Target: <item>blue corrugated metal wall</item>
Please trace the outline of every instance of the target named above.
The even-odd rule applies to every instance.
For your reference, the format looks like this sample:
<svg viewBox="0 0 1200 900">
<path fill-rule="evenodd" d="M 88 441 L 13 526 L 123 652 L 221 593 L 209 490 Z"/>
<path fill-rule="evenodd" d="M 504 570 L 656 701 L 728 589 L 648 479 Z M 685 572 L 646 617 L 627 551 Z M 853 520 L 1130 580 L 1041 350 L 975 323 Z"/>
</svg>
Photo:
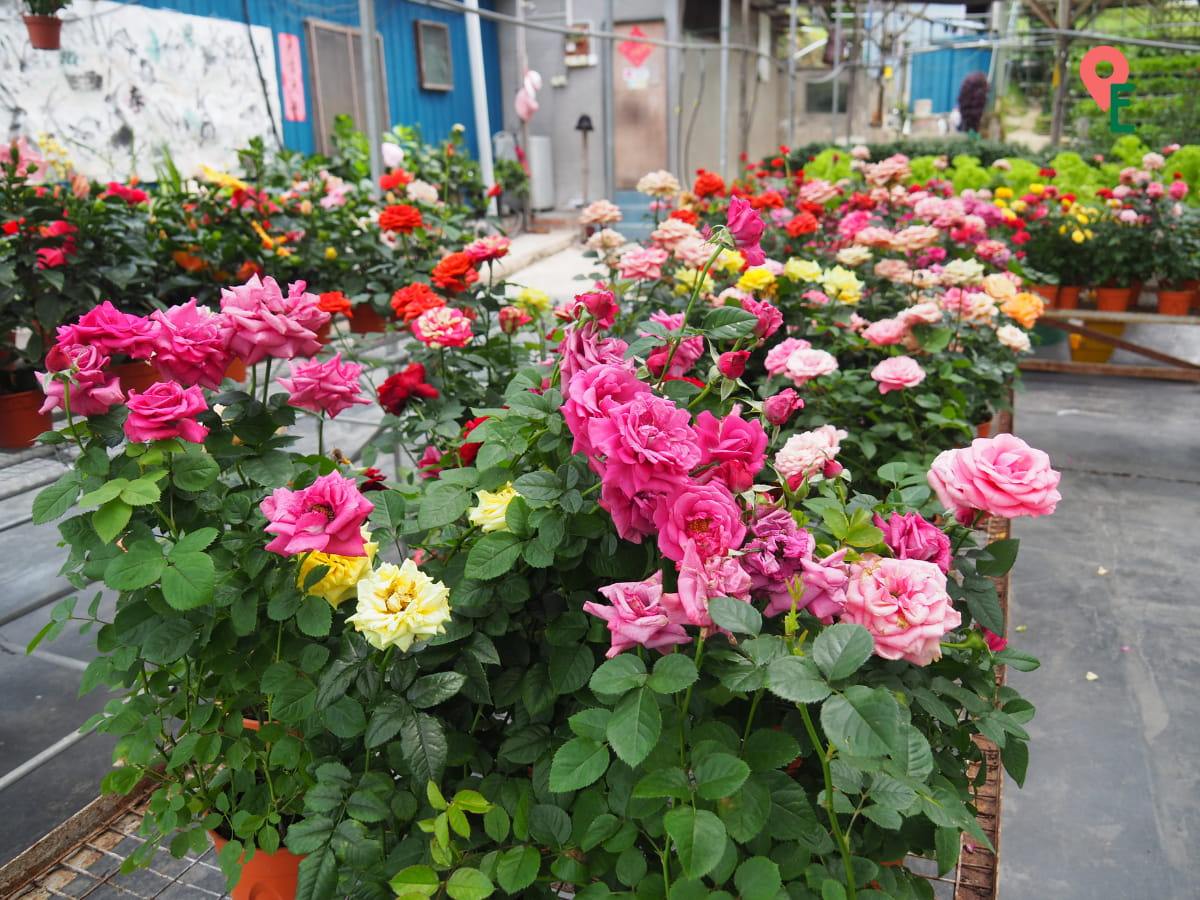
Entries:
<svg viewBox="0 0 1200 900">
<path fill-rule="evenodd" d="M 989 72 L 992 51 L 986 48 L 947 48 L 916 55 L 912 58 L 910 100 L 932 99 L 932 112 L 937 114 L 950 112 L 957 104 L 958 91 L 965 76 L 974 71 Z"/>
<path fill-rule="evenodd" d="M 383 41 L 391 124 L 419 125 L 423 139 L 434 143 L 448 136 L 454 123 L 464 124 L 469 151 L 478 158 L 465 23 L 461 15 L 399 0 L 376 4 L 376 24 Z M 358 26 L 358 3 L 352 0 L 324 4 L 313 0 L 236 0 L 142 0 L 142 6 L 244 22 L 244 9 L 248 11 L 251 24 L 269 27 L 275 35 L 282 32 L 299 36 L 309 116 L 306 122 L 283 122 L 283 141 L 288 148 L 306 153 L 315 152 L 308 52 L 303 21 L 310 18 L 343 25 Z M 455 89 L 445 92 L 422 91 L 418 86 L 413 21 L 419 19 L 444 22 L 449 26 Z M 502 104 L 499 89 L 499 54 L 495 23 L 481 19 L 487 83 L 489 114 L 493 131 L 499 130 L 502 119 Z M 281 97 L 272 97 L 272 107 L 281 108 Z M 494 2 L 482 1 L 481 7 L 494 9 Z"/>
</svg>

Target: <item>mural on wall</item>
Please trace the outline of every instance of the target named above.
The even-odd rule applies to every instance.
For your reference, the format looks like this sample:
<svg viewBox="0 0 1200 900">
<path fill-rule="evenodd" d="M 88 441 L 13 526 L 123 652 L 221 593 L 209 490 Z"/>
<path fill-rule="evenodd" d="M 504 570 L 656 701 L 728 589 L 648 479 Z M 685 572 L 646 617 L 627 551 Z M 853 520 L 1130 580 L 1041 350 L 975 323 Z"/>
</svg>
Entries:
<svg viewBox="0 0 1200 900">
<path fill-rule="evenodd" d="M 76 2 L 64 16 L 61 51 L 32 50 L 22 21 L 7 4 L 0 22 L 0 139 L 48 134 L 66 148 L 77 171 L 99 181 L 124 180 L 134 175 L 150 181 L 166 147 L 183 176 L 193 175 L 202 164 L 223 171 L 237 168 L 236 150 L 258 135 L 273 146 L 280 115 L 273 40 L 270 28 L 112 2 Z M 264 97 L 254 50 L 257 54 L 268 100 Z"/>
</svg>

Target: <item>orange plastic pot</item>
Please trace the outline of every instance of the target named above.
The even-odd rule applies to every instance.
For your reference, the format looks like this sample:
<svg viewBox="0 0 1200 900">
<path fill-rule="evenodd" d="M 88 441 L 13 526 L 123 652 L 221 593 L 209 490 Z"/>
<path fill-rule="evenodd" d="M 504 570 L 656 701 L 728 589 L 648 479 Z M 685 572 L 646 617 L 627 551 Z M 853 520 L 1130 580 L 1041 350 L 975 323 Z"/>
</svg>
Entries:
<svg viewBox="0 0 1200 900">
<path fill-rule="evenodd" d="M 244 854 L 239 860 L 242 869 L 239 881 L 230 894 L 232 900 L 294 900 L 298 883 L 298 868 L 302 858 L 282 848 L 272 855 L 257 849 L 248 861 Z M 211 830 L 209 834 L 218 853 L 229 842 Z"/>
<path fill-rule="evenodd" d="M 54 16 L 42 15 L 22 15 L 27 29 L 31 45 L 34 49 L 57 50 L 61 48 L 61 36 L 62 20 Z"/>
<path fill-rule="evenodd" d="M 1157 293 L 1157 310 L 1160 314 L 1169 315 L 1187 315 L 1193 298 L 1193 292 L 1184 290 L 1164 290 L 1160 289 Z"/>
<path fill-rule="evenodd" d="M 1129 287 L 1096 287 L 1095 293 L 1097 309 L 1103 311 L 1126 311 L 1129 305 L 1130 291 Z"/>
<path fill-rule="evenodd" d="M 50 412 L 44 414 L 37 412 L 45 401 L 45 395 L 41 390 L 10 393 L 0 393 L 0 447 L 7 449 L 22 449 L 32 446 L 37 435 L 49 430 L 53 427 Z"/>
<path fill-rule="evenodd" d="M 1056 306 L 1060 289 L 1060 285 L 1030 285 L 1028 290 L 1041 296 L 1046 302 L 1047 306 L 1052 307 Z"/>
<path fill-rule="evenodd" d="M 1059 286 L 1056 304 L 1057 308 L 1066 309 L 1078 309 L 1080 292 L 1083 289 L 1079 286 L 1065 286 Z"/>
<path fill-rule="evenodd" d="M 247 375 L 247 368 L 245 362 L 239 358 L 235 358 L 229 363 L 223 377 L 240 383 L 245 382 Z"/>
<path fill-rule="evenodd" d="M 386 328 L 386 321 L 382 315 L 376 311 L 372 305 L 365 303 L 360 303 L 353 307 L 353 315 L 350 321 L 350 331 L 355 334 L 363 334 L 375 332 L 384 332 Z"/>
<path fill-rule="evenodd" d="M 111 371 L 118 376 L 122 391 L 128 396 L 131 389 L 141 393 L 154 384 L 163 380 L 159 373 L 150 363 L 142 361 L 133 361 L 112 366 Z"/>
</svg>

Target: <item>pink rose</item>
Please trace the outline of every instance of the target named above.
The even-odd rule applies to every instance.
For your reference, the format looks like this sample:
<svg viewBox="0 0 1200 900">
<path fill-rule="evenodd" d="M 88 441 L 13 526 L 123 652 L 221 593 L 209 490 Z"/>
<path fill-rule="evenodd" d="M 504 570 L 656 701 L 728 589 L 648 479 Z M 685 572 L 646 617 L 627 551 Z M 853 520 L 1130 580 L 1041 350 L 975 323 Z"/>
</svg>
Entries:
<svg viewBox="0 0 1200 900">
<path fill-rule="evenodd" d="M 505 306 L 498 311 L 498 320 L 501 331 L 507 335 L 515 334 L 521 327 L 532 322 L 532 317 L 520 307 L 514 306 Z"/>
<path fill-rule="evenodd" d="M 323 362 L 314 360 L 300 363 L 292 362 L 290 377 L 276 379 L 289 393 L 288 404 L 314 413 L 327 415 L 332 418 L 356 404 L 370 404 L 370 400 L 362 395 L 362 389 L 359 381 L 363 366 L 352 362 L 342 363 L 340 353 Z"/>
<path fill-rule="evenodd" d="M 682 612 L 688 622 L 702 627 L 704 635 L 717 630 L 708 612 L 709 601 L 714 597 L 725 596 L 750 603 L 751 577 L 745 571 L 738 560 L 726 555 L 719 555 L 705 558 L 694 544 L 689 544 L 681 561 L 679 573 L 677 601 Z M 673 598 L 668 595 L 665 600 L 669 602 Z"/>
<path fill-rule="evenodd" d="M 789 609 L 791 605 L 790 587 L 794 575 L 799 571 L 804 560 L 810 559 L 816 542 L 809 532 L 800 528 L 787 510 L 765 504 L 760 504 L 754 508 L 750 526 L 751 537 L 743 547 L 742 564 L 752 579 L 752 590 L 755 596 L 765 598 L 778 608 Z"/>
<path fill-rule="evenodd" d="M 618 338 L 600 338 L 601 331 L 596 323 L 589 322 L 581 324 L 573 324 L 563 329 L 563 338 L 557 349 L 560 359 L 559 363 L 561 382 L 565 384 L 578 372 L 599 364 L 608 364 L 633 370 L 635 366 L 634 361 L 625 359 L 625 353 L 628 347 L 625 341 Z"/>
<path fill-rule="evenodd" d="M 720 482 L 712 481 L 705 484 L 691 483 L 681 484 L 675 495 L 667 498 L 655 510 L 654 523 L 658 531 L 658 545 L 663 555 L 678 562 L 682 560 L 688 547 L 694 546 L 702 559 L 724 555 L 742 545 L 746 532 L 740 508 L 731 492 Z"/>
<path fill-rule="evenodd" d="M 994 653 L 999 653 L 1006 649 L 1008 645 L 1007 638 L 998 635 L 985 628 L 980 627 L 980 630 L 983 634 L 985 642 L 989 650 Z"/>
<path fill-rule="evenodd" d="M 748 297 L 740 300 L 742 308 L 758 317 L 753 333 L 760 339 L 765 339 L 771 336 L 782 326 L 783 320 L 782 312 L 767 300 L 758 300 Z"/>
<path fill-rule="evenodd" d="M 603 606 L 593 601 L 583 603 L 583 610 L 604 620 L 611 635 L 611 646 L 605 655 L 611 658 L 632 647 L 643 646 L 665 652 L 666 647 L 690 642 L 691 638 L 682 627 L 687 621 L 676 606 L 670 609 L 663 605 L 662 574 L 661 569 L 644 581 L 615 583 L 598 589 L 613 605 Z"/>
<path fill-rule="evenodd" d="M 668 259 L 669 255 L 667 251 L 658 247 L 647 247 L 630 249 L 623 253 L 618 261 L 617 266 L 622 278 L 637 280 L 658 280 L 662 274 L 662 266 Z"/>
<path fill-rule="evenodd" d="M 698 464 L 701 454 L 688 412 L 669 400 L 647 392 L 638 392 L 627 402 L 613 408 L 606 417 L 592 421 L 590 432 L 596 449 L 607 457 L 608 461 L 670 473 L 686 473 Z"/>
<path fill-rule="evenodd" d="M 156 325 L 149 319 L 117 310 L 110 301 L 105 301 L 80 317 L 74 325 L 60 326 L 57 330 L 57 341 L 61 344 L 93 345 L 107 354 L 122 353 L 136 359 L 148 359 L 153 351 L 153 332 Z"/>
<path fill-rule="evenodd" d="M 884 346 L 897 344 L 901 342 L 908 330 L 908 325 L 901 318 L 885 318 L 872 323 L 862 330 L 861 336 L 874 346 Z"/>
<path fill-rule="evenodd" d="M 414 336 L 428 346 L 435 349 L 446 347 L 456 348 L 465 346 L 474 337 L 470 320 L 461 310 L 448 307 L 439 307 L 425 311 L 413 321 L 411 327 Z"/>
<path fill-rule="evenodd" d="M 844 560 L 847 551 L 842 549 L 822 559 L 808 556 L 800 560 L 799 570 L 789 580 L 789 586 L 798 590 L 800 598 L 794 602 L 797 610 L 804 610 L 824 621 L 829 621 L 832 616 L 842 611 L 848 577 Z M 776 593 L 763 613 L 770 616 L 790 611 L 793 601 L 790 590 L 785 594 Z"/>
<path fill-rule="evenodd" d="M 361 494 L 354 481 L 335 471 L 319 477 L 309 487 L 296 491 L 280 487 L 260 503 L 260 509 L 269 521 L 265 530 L 277 536 L 264 549 L 287 557 L 312 550 L 336 555 L 360 557 L 365 555 L 362 525 L 375 506 Z"/>
<path fill-rule="evenodd" d="M 1006 518 L 1028 515 L 1033 517 L 1053 513 L 1061 496 L 1057 489 L 1061 474 L 1051 468 L 1048 455 L 1010 434 L 1000 434 L 995 437 L 975 439 L 969 447 L 944 451 L 935 458 L 928 474 L 928 480 L 942 502 L 965 525 L 980 511 Z"/>
<path fill-rule="evenodd" d="M 740 378 L 744 371 L 751 352 L 744 351 L 729 351 L 721 354 L 718 359 L 718 370 L 724 377 L 732 379 Z"/>
<path fill-rule="evenodd" d="M 730 414 L 719 420 L 707 411 L 702 411 L 696 419 L 694 430 L 702 452 L 700 465 L 716 464 L 703 473 L 704 480 L 719 479 L 733 492 L 738 493 L 747 490 L 753 485 L 754 477 L 764 464 L 767 436 L 759 421 L 741 419 L 740 406 L 735 406 Z"/>
<path fill-rule="evenodd" d="M 779 426 L 784 425 L 794 412 L 804 407 L 804 402 L 793 388 L 787 388 L 763 401 L 763 413 L 769 423 Z"/>
<path fill-rule="evenodd" d="M 811 379 L 837 371 L 839 367 L 836 357 L 826 351 L 812 348 L 794 351 L 788 358 L 784 374 L 793 380 L 797 387 L 801 387 Z"/>
<path fill-rule="evenodd" d="M 70 382 L 65 382 L 50 373 L 36 373 L 46 398 L 39 412 L 43 414 L 57 408 L 65 409 L 69 401 L 71 415 L 87 416 L 106 413 L 113 406 L 124 400 L 118 377 L 105 371 L 110 359 L 96 346 L 64 345 L 58 344 L 47 358 L 47 365 L 58 371 L 66 371 L 70 376 Z"/>
<path fill-rule="evenodd" d="M 892 513 L 886 521 L 876 514 L 874 524 L 884 532 L 884 541 L 896 558 L 922 560 L 932 562 L 944 573 L 949 571 L 952 559 L 950 539 L 944 532 L 926 520 L 919 513 L 913 512 L 908 514 Z"/>
<path fill-rule="evenodd" d="M 611 517 L 620 538 L 641 544 L 642 537 L 656 533 L 655 517 L 659 507 L 683 488 L 686 475 L 640 466 L 630 466 L 617 463 L 605 467 L 601 483 L 599 504 Z"/>
<path fill-rule="evenodd" d="M 233 355 L 252 366 L 267 357 L 284 358 L 306 357 L 314 355 L 322 347 L 315 332 L 331 318 L 329 313 L 319 309 L 317 295 L 305 291 L 305 282 L 290 283 L 286 297 L 272 276 L 261 280 L 255 274 L 244 285 L 222 289 L 221 308 L 230 329 L 229 347 Z"/>
<path fill-rule="evenodd" d="M 734 241 L 736 249 L 741 252 L 748 266 L 762 265 L 766 258 L 759 245 L 766 226 L 758 212 L 742 197 L 733 197 L 730 202 L 727 212 L 727 227 Z"/>
<path fill-rule="evenodd" d="M 767 372 L 772 375 L 779 375 L 786 372 L 788 359 L 795 350 L 808 349 L 812 346 L 807 340 L 796 338 L 786 338 L 771 349 L 766 355 L 764 363 Z"/>
<path fill-rule="evenodd" d="M 876 365 L 870 374 L 871 378 L 879 383 L 880 394 L 885 394 L 891 391 L 912 387 L 922 382 L 927 374 L 916 360 L 907 356 L 888 357 Z"/>
<path fill-rule="evenodd" d="M 847 436 L 847 432 L 830 425 L 824 425 L 807 432 L 792 435 L 776 455 L 774 466 L 783 478 L 790 483 L 794 478 L 807 479 L 823 473 L 828 462 L 832 461 L 840 450 L 840 441 Z"/>
<path fill-rule="evenodd" d="M 850 565 L 844 608 L 839 621 L 864 625 L 874 638 L 876 655 L 888 659 L 903 659 L 919 666 L 925 666 L 941 657 L 940 638 L 961 625 L 961 616 L 954 608 L 946 589 L 946 576 L 934 563 L 911 559 L 887 559 L 868 554 L 860 561 Z"/>
<path fill-rule="evenodd" d="M 211 389 L 219 389 L 231 359 L 228 330 L 225 317 L 197 304 L 194 298 L 187 303 L 152 312 L 149 318 L 158 326 L 153 335 L 154 350 L 153 365 L 166 378 L 187 386 L 198 384 Z"/>
<path fill-rule="evenodd" d="M 1168 189 L 1169 196 L 1176 201 L 1181 200 L 1187 195 L 1189 188 L 1187 182 L 1180 179 L 1172 182 Z"/>
<path fill-rule="evenodd" d="M 575 373 L 566 385 L 566 397 L 561 409 L 565 421 L 574 438 L 572 452 L 593 455 L 594 445 L 590 430 L 592 421 L 607 416 L 611 410 L 629 401 L 637 394 L 650 392 L 650 387 L 631 373 L 628 369 L 616 365 L 600 364 Z"/>
<path fill-rule="evenodd" d="M 611 290 L 599 290 L 575 295 L 576 307 L 581 306 L 592 316 L 599 327 L 606 330 L 612 327 L 619 309 L 615 296 Z"/>
<path fill-rule="evenodd" d="M 130 441 L 138 442 L 179 437 L 191 442 L 202 443 L 210 430 L 193 419 L 196 414 L 207 410 L 207 404 L 201 388 L 195 385 L 186 388 L 175 382 L 157 382 L 143 392 L 130 391 L 126 404 L 129 414 L 124 424 L 124 430 Z"/>
</svg>

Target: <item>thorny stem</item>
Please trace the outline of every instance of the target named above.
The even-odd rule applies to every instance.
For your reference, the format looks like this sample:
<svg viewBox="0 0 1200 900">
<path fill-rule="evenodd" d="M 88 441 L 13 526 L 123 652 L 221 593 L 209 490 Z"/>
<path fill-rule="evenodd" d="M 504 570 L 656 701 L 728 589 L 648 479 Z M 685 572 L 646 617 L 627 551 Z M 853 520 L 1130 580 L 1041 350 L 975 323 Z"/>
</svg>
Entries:
<svg viewBox="0 0 1200 900">
<path fill-rule="evenodd" d="M 832 828 L 833 834 L 841 855 L 847 880 L 847 897 L 856 897 L 856 888 L 848 838 L 843 831 L 833 808 L 833 797 L 834 791 L 828 755 L 832 748 L 825 748 L 817 733 L 806 704 L 797 704 L 809 737 L 818 753 L 825 786 L 825 809 Z"/>
<path fill-rule="evenodd" d="M 687 716 L 695 682 L 693 682 L 687 689 L 682 705 L 680 716 L 680 762 L 686 769 L 686 748 L 687 726 Z M 704 652 L 705 643 L 703 633 L 697 638 L 695 662 L 697 672 L 701 668 Z"/>
</svg>

